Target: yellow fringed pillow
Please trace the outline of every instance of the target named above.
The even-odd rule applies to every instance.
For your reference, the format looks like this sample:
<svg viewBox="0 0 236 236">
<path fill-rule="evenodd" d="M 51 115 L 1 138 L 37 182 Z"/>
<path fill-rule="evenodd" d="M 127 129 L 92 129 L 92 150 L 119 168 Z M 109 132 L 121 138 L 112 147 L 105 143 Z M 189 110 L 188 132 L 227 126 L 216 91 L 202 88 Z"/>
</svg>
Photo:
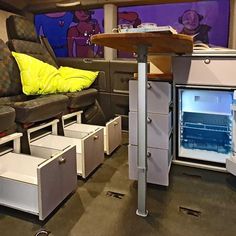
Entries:
<svg viewBox="0 0 236 236">
<path fill-rule="evenodd" d="M 11 52 L 14 57 L 18 65 L 20 71 L 21 77 L 21 81 L 23 89 L 24 94 L 29 95 L 48 94 L 57 92 L 58 83 L 61 79 L 60 73 L 59 73 L 58 69 L 49 64 L 39 60 L 35 58 L 22 53 Z"/>
<path fill-rule="evenodd" d="M 21 75 L 21 79 L 23 91 L 26 95 L 32 95 L 47 94 L 65 92 L 75 92 L 80 91 L 91 86 L 94 81 L 98 75 L 99 72 L 94 72 L 86 70 L 77 69 L 69 67 L 61 67 L 58 69 L 49 64 L 32 57 L 22 53 L 11 52 L 17 62 Z"/>
<path fill-rule="evenodd" d="M 59 71 L 61 76 L 63 79 L 64 80 L 62 84 L 61 85 L 60 83 L 58 88 L 60 92 L 74 92 L 82 90 L 90 87 L 97 77 L 99 73 L 100 72 L 96 72 L 85 70 L 77 69 L 69 67 L 62 67 L 62 66 L 57 70 Z"/>
</svg>

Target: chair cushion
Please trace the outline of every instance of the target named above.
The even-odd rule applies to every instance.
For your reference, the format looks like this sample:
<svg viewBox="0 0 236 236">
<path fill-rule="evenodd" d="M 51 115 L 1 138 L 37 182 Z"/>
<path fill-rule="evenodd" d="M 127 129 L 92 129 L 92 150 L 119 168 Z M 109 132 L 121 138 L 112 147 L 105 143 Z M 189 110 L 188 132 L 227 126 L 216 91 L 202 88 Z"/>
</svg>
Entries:
<svg viewBox="0 0 236 236">
<path fill-rule="evenodd" d="M 37 96 L 27 96 L 23 94 L 19 94 L 21 95 L 10 96 L 4 97 L 0 97 L 0 106 L 11 106 L 16 102 L 18 102 L 27 101 L 27 100 L 35 98 Z"/>
<path fill-rule="evenodd" d="M 0 107 L 0 132 L 6 131 L 7 130 L 14 126 L 15 116 L 15 110 L 12 108 L 7 106 L 4 106 Z"/>
<path fill-rule="evenodd" d="M 70 109 L 75 109 L 77 110 L 91 105 L 95 103 L 96 95 L 97 97 L 98 91 L 95 89 L 91 88 L 89 89 L 88 89 L 73 93 L 66 93 L 65 95 L 69 98 L 69 102 L 68 107 Z"/>
<path fill-rule="evenodd" d="M 25 124 L 26 123 L 32 123 L 42 121 L 53 118 L 57 117 L 66 111 L 68 100 L 67 96 L 61 95 L 48 95 L 46 96 L 38 97 L 29 101 L 17 102 L 12 105 L 16 112 L 16 122 Z"/>
</svg>

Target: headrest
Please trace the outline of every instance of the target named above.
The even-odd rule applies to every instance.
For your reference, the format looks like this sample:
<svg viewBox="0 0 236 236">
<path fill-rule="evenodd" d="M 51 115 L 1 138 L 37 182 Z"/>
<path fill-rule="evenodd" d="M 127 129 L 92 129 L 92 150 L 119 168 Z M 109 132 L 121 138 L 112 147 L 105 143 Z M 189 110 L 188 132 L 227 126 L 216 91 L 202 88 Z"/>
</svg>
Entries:
<svg viewBox="0 0 236 236">
<path fill-rule="evenodd" d="M 36 42 L 32 42 L 23 40 L 17 40 L 13 39 L 8 41 L 7 44 L 10 50 L 13 51 L 20 53 L 23 53 L 32 56 L 49 64 L 50 64 L 55 67 L 58 68 L 56 61 L 54 59 L 47 50 L 42 44 Z"/>
<path fill-rule="evenodd" d="M 14 39 L 18 39 L 28 41 L 38 42 L 38 38 L 37 35 L 33 22 L 21 16 L 13 15 L 11 15 L 11 16 L 7 18 L 6 23 L 7 32 L 9 40 Z"/>
</svg>

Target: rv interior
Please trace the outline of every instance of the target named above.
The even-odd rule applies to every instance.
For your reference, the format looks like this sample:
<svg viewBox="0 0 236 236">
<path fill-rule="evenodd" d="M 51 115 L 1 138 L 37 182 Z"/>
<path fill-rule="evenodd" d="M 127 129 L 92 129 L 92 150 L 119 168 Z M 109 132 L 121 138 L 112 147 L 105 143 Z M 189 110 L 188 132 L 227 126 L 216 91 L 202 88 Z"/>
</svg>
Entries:
<svg viewBox="0 0 236 236">
<path fill-rule="evenodd" d="M 236 0 L 206 0 L 202 1 L 180 0 L 79 0 L 0 0 L 0 236 L 45 236 L 147 236 L 151 235 L 170 236 L 236 236 L 236 13 Z"/>
</svg>

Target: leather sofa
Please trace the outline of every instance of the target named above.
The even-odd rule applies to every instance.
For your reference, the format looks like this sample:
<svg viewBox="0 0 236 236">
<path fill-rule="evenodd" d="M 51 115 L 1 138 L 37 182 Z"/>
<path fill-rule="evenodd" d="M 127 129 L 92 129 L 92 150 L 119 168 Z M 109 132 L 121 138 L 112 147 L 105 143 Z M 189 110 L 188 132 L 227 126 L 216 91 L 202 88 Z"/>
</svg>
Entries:
<svg viewBox="0 0 236 236">
<path fill-rule="evenodd" d="M 6 24 L 8 36 L 9 41 L 7 43 L 10 50 L 13 51 L 23 53 L 30 55 L 51 65 L 57 68 L 59 67 L 55 55 L 53 55 L 53 51 L 48 51 L 46 47 L 42 44 L 41 44 L 36 32 L 33 22 L 21 16 L 16 15 L 12 15 L 7 19 Z M 85 123 L 95 123 L 101 125 L 105 124 L 105 118 L 100 106 L 96 98 L 98 94 L 97 89 L 93 88 L 89 88 L 82 91 L 72 93 L 68 93 L 64 94 L 68 99 L 67 108 L 67 112 L 71 112 L 80 110 L 84 111 L 83 115 L 83 119 Z"/>
<path fill-rule="evenodd" d="M 15 119 L 18 131 L 23 133 L 22 144 L 22 152 L 28 154 L 30 153 L 27 135 L 27 128 L 28 128 L 38 123 L 44 122 L 51 119 L 60 118 L 65 112 L 67 108 L 68 101 L 68 97 L 64 95 L 49 95 L 40 97 L 38 96 L 27 96 L 22 93 L 22 89 L 21 85 L 20 74 L 18 67 L 10 51 L 5 43 L 0 39 L 0 70 L 1 74 L 0 79 L 0 106 L 9 106 L 15 109 L 16 114 Z M 60 129 L 60 133 L 63 134 L 62 129 Z"/>
</svg>

